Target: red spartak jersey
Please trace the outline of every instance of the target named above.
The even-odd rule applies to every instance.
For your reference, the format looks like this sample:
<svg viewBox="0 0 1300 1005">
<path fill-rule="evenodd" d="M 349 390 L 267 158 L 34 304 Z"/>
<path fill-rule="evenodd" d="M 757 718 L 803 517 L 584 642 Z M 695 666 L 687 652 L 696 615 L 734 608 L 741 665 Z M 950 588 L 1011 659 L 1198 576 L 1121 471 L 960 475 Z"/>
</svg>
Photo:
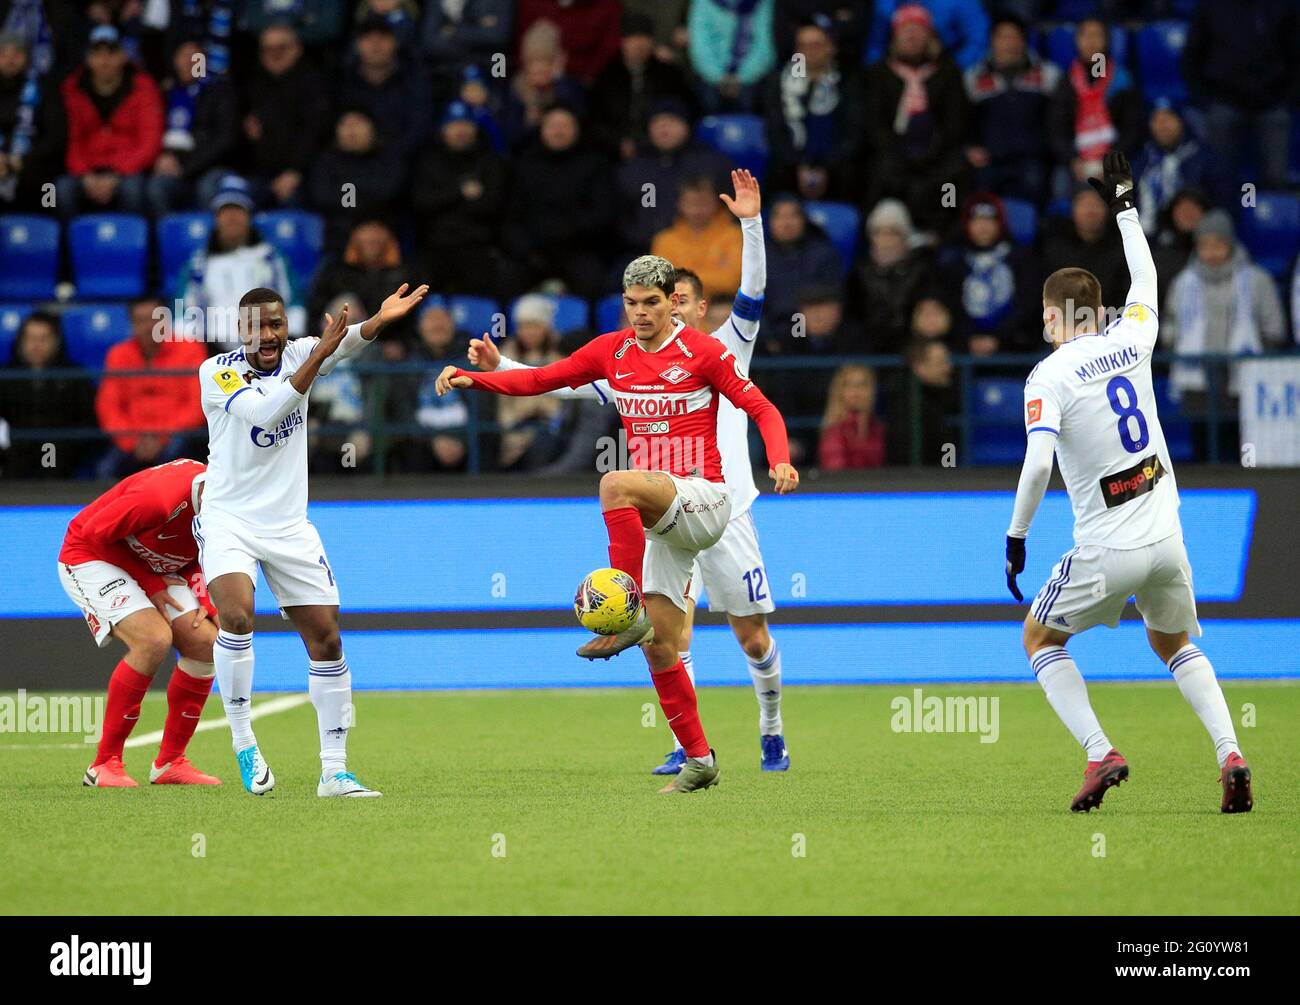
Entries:
<svg viewBox="0 0 1300 1005">
<path fill-rule="evenodd" d="M 194 478 L 206 471 L 205 464 L 185 458 L 132 474 L 82 509 L 70 523 L 58 559 L 69 566 L 96 560 L 108 562 L 131 573 L 149 597 L 166 588 L 163 575 L 179 575 L 189 580 L 197 570 L 198 548 L 192 532 Z"/>
<path fill-rule="evenodd" d="M 713 482 L 724 482 L 717 442 L 717 409 L 719 392 L 754 420 L 764 441 L 770 467 L 789 462 L 789 450 L 784 421 L 777 409 L 750 380 L 731 351 L 718 340 L 683 324 L 655 351 L 644 350 L 631 327 L 598 336 L 564 359 L 536 368 L 486 373 L 457 369 L 457 375 L 470 377 L 477 388 L 518 396 L 538 395 L 562 386 L 577 387 L 601 378 L 608 383 L 627 435 L 629 457 L 636 470 L 660 470 L 683 477 L 700 477 Z"/>
</svg>

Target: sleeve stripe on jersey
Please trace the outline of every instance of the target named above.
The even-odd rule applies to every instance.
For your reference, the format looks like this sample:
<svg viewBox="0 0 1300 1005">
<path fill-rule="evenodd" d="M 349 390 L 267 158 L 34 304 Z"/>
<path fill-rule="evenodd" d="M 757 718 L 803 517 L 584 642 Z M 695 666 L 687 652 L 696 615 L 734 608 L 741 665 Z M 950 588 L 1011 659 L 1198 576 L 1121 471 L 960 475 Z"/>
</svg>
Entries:
<svg viewBox="0 0 1300 1005">
<path fill-rule="evenodd" d="M 251 389 L 250 387 L 246 386 L 238 390 L 227 399 L 224 405 L 224 410 L 228 413 L 231 404 L 235 398 Z"/>
<path fill-rule="evenodd" d="M 761 320 L 762 307 L 764 302 L 762 297 L 752 298 L 738 291 L 733 304 L 733 312 L 739 317 L 744 320 L 757 322 Z"/>
<path fill-rule="evenodd" d="M 601 391 L 597 383 L 593 381 L 590 386 L 595 390 L 602 404 L 608 404 L 608 399 Z"/>
<path fill-rule="evenodd" d="M 1037 426 L 1028 430 L 1029 433 L 1038 432 L 1048 432 L 1059 436 L 1059 432 L 1056 428 L 1041 426 Z"/>
<path fill-rule="evenodd" d="M 728 322 L 733 328 L 739 338 L 746 343 L 753 342 L 754 338 L 747 338 L 735 323 L 734 317 L 728 319 Z"/>
</svg>

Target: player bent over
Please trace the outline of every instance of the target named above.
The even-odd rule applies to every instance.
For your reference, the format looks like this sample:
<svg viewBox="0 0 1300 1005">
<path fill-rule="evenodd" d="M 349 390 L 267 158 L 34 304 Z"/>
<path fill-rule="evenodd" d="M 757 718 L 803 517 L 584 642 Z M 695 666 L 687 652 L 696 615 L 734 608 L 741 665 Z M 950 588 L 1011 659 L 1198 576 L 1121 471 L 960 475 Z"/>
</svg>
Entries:
<svg viewBox="0 0 1300 1005">
<path fill-rule="evenodd" d="M 751 382 L 729 349 L 673 317 L 675 273 L 671 263 L 657 256 L 642 256 L 631 263 L 624 272 L 624 305 L 631 327 L 598 336 L 566 358 L 543 367 L 486 374 L 448 366 L 438 378 L 438 391 L 473 387 L 514 395 L 538 395 L 562 386 L 576 387 L 601 379 L 610 389 L 628 435 L 629 455 L 641 470 L 607 472 L 600 481 L 600 502 L 608 531 L 610 565 L 632 574 L 646 599 L 646 613 L 632 628 L 616 636 L 594 638 L 577 651 L 586 658 L 607 658 L 638 643 L 643 646 L 663 712 L 688 754 L 682 771 L 662 792 L 689 792 L 716 784 L 719 770 L 699 719 L 695 692 L 680 656 L 689 582 L 696 555 L 723 537 L 732 505 L 723 477 L 717 442 L 717 405 L 719 392 L 756 421 L 762 435 L 778 494 L 795 489 L 799 476 L 790 463 L 785 428 L 779 412 Z"/>
<path fill-rule="evenodd" d="M 781 716 L 782 678 L 781 653 L 769 630 L 768 615 L 775 609 L 750 507 L 758 495 L 749 456 L 747 416 L 724 398 L 718 401 L 717 435 L 724 479 L 731 503 L 730 517 L 721 539 L 698 555 L 691 577 L 680 655 L 688 676 L 694 684 L 694 666 L 690 646 L 696 606 L 702 586 L 708 590 L 710 610 L 723 610 L 743 652 L 759 704 L 760 766 L 763 771 L 787 771 L 790 765 Z M 733 170 L 731 177 L 735 196 L 719 196 L 740 222 L 743 236 L 741 285 L 726 321 L 710 335 L 731 350 L 742 368 L 748 370 L 759 328 L 766 281 L 760 186 L 749 171 Z M 674 318 L 695 326 L 706 317 L 708 306 L 700 278 L 690 270 L 677 269 L 674 275 Z M 526 365 L 500 355 L 489 334 L 470 342 L 470 363 L 485 371 L 519 369 Z M 613 403 L 615 396 L 602 380 L 576 388 L 563 387 L 547 393 L 555 397 Z M 651 773 L 661 775 L 679 774 L 686 757 L 681 741 L 674 733 L 675 747 Z"/>
<path fill-rule="evenodd" d="M 1151 644 L 1213 740 L 1220 769 L 1223 812 L 1247 812 L 1252 808 L 1251 773 L 1239 750 L 1230 713 L 1209 660 L 1188 637 L 1202 635 L 1178 513 L 1179 497 L 1152 389 L 1151 357 L 1157 338 L 1156 269 L 1135 208 L 1132 173 L 1124 155 L 1113 151 L 1105 156 L 1103 181 L 1091 180 L 1117 217 L 1132 282 L 1121 317 L 1100 332 L 1101 290 L 1097 279 L 1084 269 L 1066 268 L 1049 275 L 1043 291 L 1045 334 L 1055 350 L 1029 374 L 1025 390 L 1028 444 L 1007 541 L 1007 583 L 1016 600 L 1022 599 L 1015 577 L 1025 568 L 1025 536 L 1050 479 L 1054 451 L 1074 510 L 1076 547 L 1064 555 L 1035 599 L 1024 624 L 1024 645 L 1034 672 L 1054 710 L 1085 750 L 1088 760 L 1083 783 L 1070 808 L 1085 812 L 1100 804 L 1106 789 L 1129 778 L 1129 765 L 1107 739 L 1090 704 L 1085 684 L 1066 646 L 1071 636 L 1101 623 L 1115 628 L 1129 597 L 1134 596 Z"/>
<path fill-rule="evenodd" d="M 205 468 L 201 462 L 181 459 L 133 474 L 83 508 L 69 524 L 58 559 L 58 575 L 65 592 L 80 609 L 97 644 L 102 648 L 114 637 L 128 648 L 109 680 L 103 728 L 94 763 L 85 772 L 83 784 L 98 787 L 138 787 L 123 766 L 124 744 L 139 718 L 141 704 L 159 664 L 175 647 L 180 656 L 167 687 L 168 710 L 159 751 L 149 770 L 150 783 L 220 785 L 219 779 L 195 769 L 184 753 L 197 725 L 213 682 L 213 647 L 217 634 L 197 563 L 197 547 L 189 526 L 199 503 Z"/>
<path fill-rule="evenodd" d="M 339 592 L 320 537 L 307 517 L 307 399 L 314 380 L 371 342 L 384 327 L 409 313 L 428 293 L 425 285 L 408 294 L 404 283 L 366 323 L 349 325 L 347 304 L 336 319 L 327 316 L 324 336 L 288 340 L 284 301 L 276 291 L 263 288 L 251 290 L 240 300 L 240 349 L 205 360 L 199 370 L 201 398 L 209 429 L 209 466 L 202 511 L 193 521 L 201 564 L 222 623 L 213 654 L 216 672 L 244 788 L 258 796 L 274 788 L 274 776 L 259 750 L 251 723 L 254 585 L 259 566 L 283 613 L 301 636 L 309 657 L 309 693 L 317 714 L 322 768 L 317 787 L 318 797 L 361 797 L 381 795 L 361 784 L 347 768 L 346 743 L 352 720 L 351 673 L 343 653 L 338 620 Z"/>
</svg>

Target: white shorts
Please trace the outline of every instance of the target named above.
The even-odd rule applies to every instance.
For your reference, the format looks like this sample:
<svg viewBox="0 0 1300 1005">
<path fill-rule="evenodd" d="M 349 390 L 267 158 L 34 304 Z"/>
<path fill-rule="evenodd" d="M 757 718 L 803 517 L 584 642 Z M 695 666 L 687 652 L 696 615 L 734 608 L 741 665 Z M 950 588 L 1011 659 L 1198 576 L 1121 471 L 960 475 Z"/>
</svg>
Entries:
<svg viewBox="0 0 1300 1005">
<path fill-rule="evenodd" d="M 1202 634 L 1197 615 L 1191 570 L 1181 535 L 1177 534 L 1135 550 L 1115 550 L 1092 545 L 1078 546 L 1064 555 L 1030 607 L 1033 618 L 1047 627 L 1073 635 L 1100 624 L 1115 628 L 1130 597 L 1134 597 L 1147 628 L 1166 634 L 1188 633 L 1194 637 Z"/>
<path fill-rule="evenodd" d="M 108 644 L 112 627 L 140 610 L 156 610 L 143 588 L 130 573 L 111 563 L 96 560 L 75 565 L 58 564 L 58 576 L 66 594 L 80 610 L 97 645 L 102 648 Z M 169 608 L 173 620 L 199 607 L 200 602 L 188 585 L 169 585 L 166 591 L 180 610 Z"/>
<path fill-rule="evenodd" d="M 720 541 L 697 555 L 691 581 L 689 597 L 698 603 L 702 587 L 708 591 L 709 610 L 739 617 L 772 613 L 775 609 L 751 511 L 747 510 L 729 521 Z"/>
<path fill-rule="evenodd" d="M 730 515 L 730 499 L 725 485 L 698 478 L 688 478 L 669 475 L 677 489 L 674 500 L 660 520 L 645 532 L 647 541 L 643 565 L 643 585 L 645 594 L 656 593 L 666 596 L 684 612 L 696 556 L 719 541 L 726 530 Z"/>
<path fill-rule="evenodd" d="M 339 602 L 338 588 L 316 528 L 309 521 L 281 536 L 261 536 L 240 522 L 205 512 L 195 516 L 193 523 L 194 537 L 199 546 L 199 560 L 206 582 L 210 584 L 220 576 L 236 572 L 246 574 L 256 585 L 258 565 L 281 608 L 312 605 L 338 606 Z"/>
</svg>

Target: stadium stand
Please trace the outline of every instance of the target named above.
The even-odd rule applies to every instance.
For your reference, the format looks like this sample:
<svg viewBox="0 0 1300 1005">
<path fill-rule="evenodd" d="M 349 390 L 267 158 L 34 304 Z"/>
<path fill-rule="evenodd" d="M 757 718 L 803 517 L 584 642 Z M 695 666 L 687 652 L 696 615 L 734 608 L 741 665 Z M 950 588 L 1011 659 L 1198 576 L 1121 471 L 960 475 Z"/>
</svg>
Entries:
<svg viewBox="0 0 1300 1005">
<path fill-rule="evenodd" d="M 390 223 L 400 249 L 383 279 L 429 281 L 463 339 L 492 329 L 522 294 L 543 290 L 556 305 L 556 330 L 566 336 L 617 329 L 625 323 L 616 281 L 624 262 L 647 248 L 628 239 L 627 217 L 641 207 L 600 205 L 588 218 L 519 200 L 515 168 L 526 160 L 545 171 L 551 153 L 534 124 L 550 101 L 571 102 L 580 117 L 582 156 L 605 164 L 609 193 L 640 193 L 638 179 L 618 177 L 631 164 L 655 163 L 657 198 L 674 208 L 678 183 L 708 172 L 724 187 L 726 166 L 749 169 L 764 182 L 764 206 L 784 191 L 801 200 L 808 219 L 826 234 L 845 266 L 846 280 L 826 276 L 827 248 L 805 256 L 798 241 L 780 247 L 781 275 L 769 279 L 791 305 L 813 293 L 841 317 L 817 342 L 822 359 L 792 379 L 784 369 L 781 325 L 762 328 L 753 370 L 760 385 L 801 388 L 779 404 L 802 429 L 816 428 L 832 373 L 849 359 L 872 357 L 883 387 L 907 376 L 903 353 L 912 337 L 940 337 L 953 357 L 952 423 L 963 431 L 976 463 L 1016 463 L 1023 442 L 1015 384 L 1043 350 L 1034 309 L 1016 309 L 990 357 L 972 352 L 972 296 L 997 288 L 998 276 L 968 266 L 960 275 L 980 273 L 971 289 L 941 265 L 963 249 L 958 209 L 974 191 L 991 190 L 1006 208 L 1006 242 L 995 251 L 1030 263 L 1016 278 L 1017 298 L 1042 278 L 1045 247 L 1076 240 L 1073 195 L 1090 165 L 1046 143 L 1025 145 L 1041 174 L 1033 186 L 981 159 L 983 135 L 943 138 L 957 197 L 943 215 L 933 213 L 931 195 L 906 185 L 929 169 L 877 171 L 906 152 L 896 136 L 894 105 L 883 108 L 883 133 L 865 121 L 881 95 L 868 89 L 861 117 L 819 123 L 817 107 L 794 89 L 692 85 L 691 59 L 677 51 L 669 77 L 681 82 L 622 122 L 583 104 L 592 83 L 566 76 L 527 95 L 480 73 L 465 75 L 465 93 L 433 54 L 422 57 L 435 74 L 437 101 L 422 112 L 370 108 L 380 144 L 392 148 L 391 124 L 424 114 L 418 137 L 400 136 L 403 155 L 375 173 L 371 156 L 356 154 L 361 202 L 343 214 L 354 223 L 375 215 Z M 37 306 L 61 315 L 69 357 L 81 366 L 98 367 L 109 344 L 127 336 L 126 301 L 149 291 L 172 301 L 187 262 L 212 239 L 212 179 L 241 170 L 253 223 L 293 272 L 291 316 L 300 319 L 320 266 L 345 253 L 334 237 L 337 194 L 320 190 L 316 159 L 354 156 L 332 119 L 302 114 L 257 137 L 244 131 L 199 174 L 168 180 L 166 200 L 148 199 L 147 215 L 122 214 L 122 199 L 81 194 L 81 216 L 39 203 L 39 185 L 1 187 L 0 246 L 0 364 L 8 364 L 23 318 Z M 1129 4 L 1049 0 L 1039 3 L 984 3 L 988 13 L 1027 12 L 1027 39 L 1039 59 L 1065 70 L 1077 58 L 1075 28 L 1086 18 L 1107 17 L 1111 57 L 1141 91 L 1141 141 L 1126 151 L 1138 166 L 1156 150 L 1146 116 L 1157 103 L 1173 103 L 1190 139 L 1213 151 L 1204 101 L 1189 92 L 1182 63 L 1197 0 L 1143 0 Z M 1300 245 L 1300 192 L 1277 183 L 1237 205 L 1240 181 L 1231 179 L 1208 197 L 1231 214 L 1245 252 L 1275 279 L 1284 309 Z M 349 107 L 327 70 L 355 59 L 352 21 L 345 19 L 304 48 L 302 81 Z M 511 234 L 521 223 L 525 232 L 567 248 L 595 248 L 609 294 L 545 260 L 524 262 Z M 905 281 L 895 282 L 863 224 L 882 197 L 899 200 L 908 215 Z M 176 38 L 163 30 L 122 24 L 127 52 L 159 82 L 164 103 L 176 96 L 169 59 Z M 260 99 L 258 36 L 237 24 L 230 70 L 220 69 L 239 103 Z M 784 122 L 804 149 L 802 164 L 767 177 L 769 120 L 762 95 L 782 94 Z M 1176 459 L 1200 459 L 1204 435 L 1160 378 L 1161 414 Z M 1193 223 L 1181 232 L 1156 212 L 1151 237 L 1167 288 L 1194 249 Z M 647 151 L 647 113 L 663 96 L 690 116 L 690 130 L 678 141 L 663 137 L 652 157 L 629 157 Z M 868 142 L 855 142 L 848 189 L 829 184 L 821 169 L 837 157 L 827 140 L 844 121 L 855 121 Z M 234 247 L 229 261 L 207 271 L 241 285 L 258 275 L 259 261 Z M 1180 152 L 1169 150 L 1168 173 L 1155 175 L 1141 197 L 1169 205 Z M 841 70 L 856 74 L 869 44 L 858 35 L 837 38 Z M 914 310 L 926 298 L 944 305 L 941 331 L 914 330 Z M 1068 75 L 1056 91 L 1040 93 L 1043 138 L 1050 135 L 1051 103 L 1075 101 Z M 1290 182 L 1300 188 L 1300 116 L 1288 112 Z M 406 178 L 401 197 L 367 206 L 364 193 L 383 190 L 392 170 Z M 426 228 L 446 218 L 466 244 L 428 241 Z M 430 168 L 419 214 L 413 210 L 411 173 L 418 163 Z M 413 327 L 387 361 L 418 358 L 419 341 Z M 1262 153 L 1243 144 L 1240 172 L 1253 184 Z M 46 171 L 67 192 L 70 167 L 57 159 Z M 473 116 L 441 114 L 454 97 L 471 102 Z M 1099 263 L 1116 253 L 1112 232 L 1097 242 Z M 373 310 L 374 290 L 345 290 Z M 67 52 L 57 73 L 78 67 L 80 53 Z M 1218 422 L 1233 422 L 1235 398 L 1219 409 Z M 58 81 L 46 81 L 41 93 L 60 101 Z M 1266 351 L 1294 351 L 1292 335 Z M 364 380 L 376 352 L 354 366 Z M 978 0 L 952 0 L 944 10 L 975 6 Z M 879 177 L 893 177 L 903 188 L 880 189 Z M 380 398 L 369 396 L 364 407 L 370 420 Z M 779 84 L 780 60 L 763 81 Z M 962 100 L 955 82 L 944 107 Z M 394 73 L 417 72 L 405 57 Z M 714 294 L 711 306 L 721 309 L 731 298 Z M 54 135 L 44 146 L 59 152 L 64 144 Z"/>
</svg>

